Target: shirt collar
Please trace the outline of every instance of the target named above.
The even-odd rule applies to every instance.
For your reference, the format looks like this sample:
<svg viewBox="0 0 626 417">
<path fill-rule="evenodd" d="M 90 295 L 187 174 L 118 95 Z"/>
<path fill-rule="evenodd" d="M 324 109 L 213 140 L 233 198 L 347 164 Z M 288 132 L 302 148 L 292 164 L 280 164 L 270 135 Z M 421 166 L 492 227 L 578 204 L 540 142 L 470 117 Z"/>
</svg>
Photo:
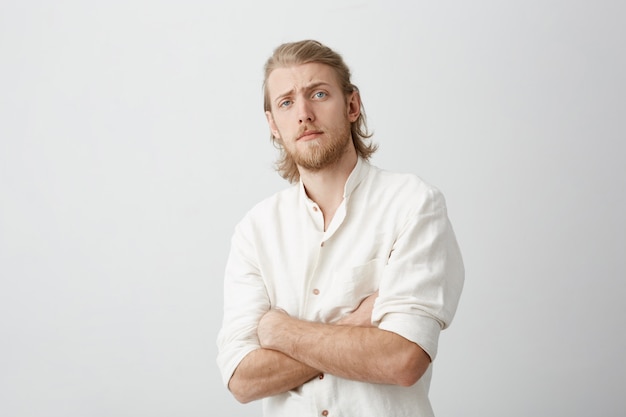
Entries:
<svg viewBox="0 0 626 417">
<path fill-rule="evenodd" d="M 353 170 L 348 178 L 344 187 L 344 194 L 343 196 L 345 200 L 356 188 L 367 174 L 369 170 L 370 166 L 368 162 L 360 157 L 357 158 L 357 162 Z"/>
<path fill-rule="evenodd" d="M 344 201 L 355 190 L 360 183 L 367 175 L 371 167 L 368 161 L 364 160 L 361 156 L 358 156 L 356 164 L 348 178 L 344 187 L 344 191 L 343 195 Z M 301 178 L 299 181 L 299 186 L 302 196 L 306 197 L 306 191 Z"/>
</svg>

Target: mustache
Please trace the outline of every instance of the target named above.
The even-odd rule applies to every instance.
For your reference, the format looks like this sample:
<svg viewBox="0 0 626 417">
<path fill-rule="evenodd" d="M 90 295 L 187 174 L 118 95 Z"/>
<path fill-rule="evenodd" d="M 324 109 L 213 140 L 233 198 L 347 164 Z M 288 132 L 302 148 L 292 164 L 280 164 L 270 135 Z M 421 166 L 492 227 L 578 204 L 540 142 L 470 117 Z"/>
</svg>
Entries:
<svg viewBox="0 0 626 417">
<path fill-rule="evenodd" d="M 300 127 L 296 133 L 295 137 L 296 139 L 300 137 L 306 133 L 304 132 L 311 132 L 311 131 L 324 133 L 325 131 L 324 130 L 313 125 L 307 124 L 305 124 Z"/>
</svg>

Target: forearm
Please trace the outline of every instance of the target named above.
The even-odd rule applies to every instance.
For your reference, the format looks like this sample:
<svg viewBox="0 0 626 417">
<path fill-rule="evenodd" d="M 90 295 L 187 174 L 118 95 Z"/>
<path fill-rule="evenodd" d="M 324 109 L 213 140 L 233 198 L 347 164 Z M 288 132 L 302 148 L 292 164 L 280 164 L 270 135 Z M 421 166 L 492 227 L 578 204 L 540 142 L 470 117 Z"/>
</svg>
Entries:
<svg viewBox="0 0 626 417">
<path fill-rule="evenodd" d="M 314 369 L 344 378 L 361 381 L 409 386 L 416 382 L 426 370 L 431 361 L 428 355 L 416 344 L 394 333 L 372 327 L 363 327 L 325 324 L 303 321 L 284 315 L 275 315 L 271 336 L 260 340 L 263 347 L 279 351 Z"/>
<path fill-rule="evenodd" d="M 279 351 L 266 349 L 258 349 L 249 353 L 241 362 L 235 371 L 229 382 L 229 389 L 237 400 L 244 403 L 285 392 L 299 386 L 318 375 L 320 371 L 303 364 Z"/>
</svg>

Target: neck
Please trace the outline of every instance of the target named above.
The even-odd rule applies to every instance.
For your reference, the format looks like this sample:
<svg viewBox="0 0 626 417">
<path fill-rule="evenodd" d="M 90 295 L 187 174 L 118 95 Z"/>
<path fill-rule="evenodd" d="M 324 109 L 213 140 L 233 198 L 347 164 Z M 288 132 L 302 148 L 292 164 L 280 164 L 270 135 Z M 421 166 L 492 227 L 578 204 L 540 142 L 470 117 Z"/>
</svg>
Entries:
<svg viewBox="0 0 626 417">
<path fill-rule="evenodd" d="M 348 178 L 355 166 L 358 158 L 354 146 L 350 143 L 351 146 L 347 147 L 346 151 L 338 161 L 332 165 L 316 171 L 311 171 L 300 168 L 300 176 L 308 196 L 311 200 L 315 201 L 320 208 L 324 216 L 325 230 L 330 223 L 336 210 L 342 202 L 346 182 Z"/>
</svg>

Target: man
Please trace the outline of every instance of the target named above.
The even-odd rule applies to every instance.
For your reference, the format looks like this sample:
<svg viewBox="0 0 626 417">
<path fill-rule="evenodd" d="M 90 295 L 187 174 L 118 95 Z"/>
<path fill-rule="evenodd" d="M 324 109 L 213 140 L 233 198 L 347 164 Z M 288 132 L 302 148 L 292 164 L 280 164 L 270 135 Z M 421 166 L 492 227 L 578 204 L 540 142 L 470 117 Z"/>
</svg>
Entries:
<svg viewBox="0 0 626 417">
<path fill-rule="evenodd" d="M 358 89 L 350 81 L 350 71 L 339 54 L 316 41 L 309 40 L 279 45 L 265 65 L 265 111 L 272 138 L 282 152 L 276 168 L 293 186 L 262 201 L 249 211 L 235 228 L 225 273 L 223 326 L 218 336 L 218 363 L 224 382 L 237 400 L 244 403 L 262 398 L 265 416 L 433 416 L 428 393 L 439 333 L 450 324 L 458 303 L 465 277 L 462 259 L 441 193 L 415 176 L 384 171 L 367 162 L 377 147 L 370 143 Z"/>
</svg>

